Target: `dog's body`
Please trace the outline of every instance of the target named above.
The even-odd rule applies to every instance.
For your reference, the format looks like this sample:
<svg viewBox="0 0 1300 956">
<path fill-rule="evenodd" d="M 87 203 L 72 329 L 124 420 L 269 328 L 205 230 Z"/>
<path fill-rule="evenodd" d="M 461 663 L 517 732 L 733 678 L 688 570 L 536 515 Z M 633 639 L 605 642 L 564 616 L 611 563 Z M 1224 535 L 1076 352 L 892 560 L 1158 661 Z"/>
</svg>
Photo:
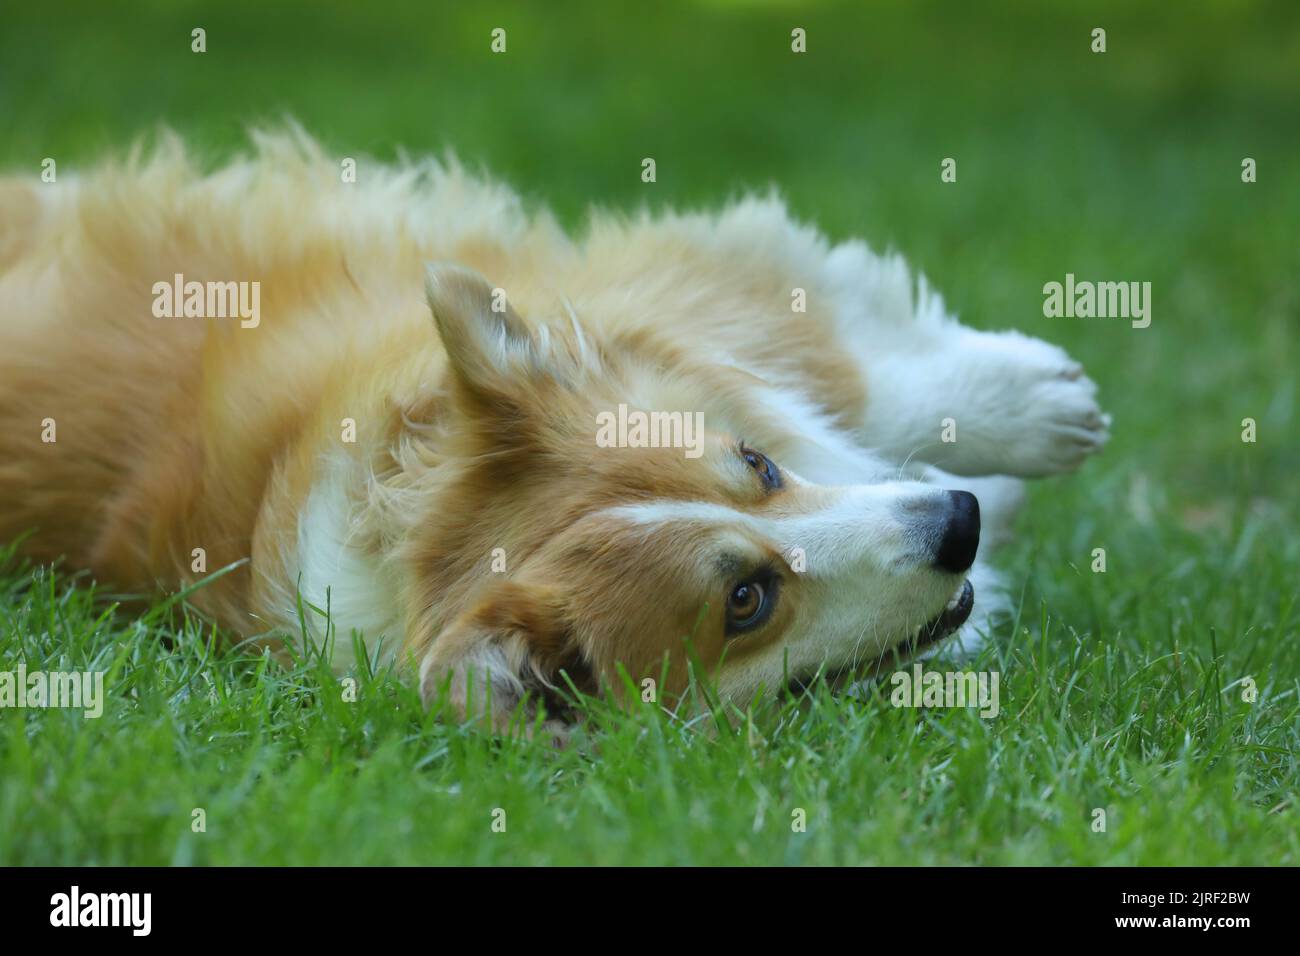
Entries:
<svg viewBox="0 0 1300 956">
<path fill-rule="evenodd" d="M 634 678 L 658 677 L 667 654 L 670 692 L 686 679 L 684 641 L 735 700 L 821 669 L 841 670 L 962 622 L 968 612 L 973 558 L 979 518 L 969 497 L 939 491 L 943 485 L 976 491 L 987 531 L 1006 527 L 1020 490 L 1014 479 L 1070 470 L 1106 439 L 1090 380 L 1058 348 L 1012 333 L 980 333 L 958 326 L 898 259 L 874 257 L 858 242 L 831 247 L 772 200 L 746 199 L 715 215 L 596 218 L 581 243 L 570 239 L 545 215 L 527 216 L 512 193 L 438 163 L 400 169 L 362 166 L 353 184 L 309 142 L 292 136 L 264 138 L 256 158 L 201 177 L 173 143 L 145 163 L 105 168 L 76 182 L 0 181 L 0 540 L 35 529 L 25 548 L 40 561 L 62 558 L 120 590 L 174 589 L 243 558 L 250 562 L 192 595 L 195 604 L 244 637 L 299 633 L 299 600 L 331 609 L 338 666 L 347 666 L 353 628 L 420 667 L 426 697 L 445 679 L 465 709 L 473 673 L 489 678 L 497 718 L 563 672 L 593 688 L 623 665 Z M 703 416 L 698 458 L 683 448 L 605 447 L 597 424 L 620 407 Z M 157 315 L 158 283 L 260 282 L 257 322 Z"/>
</svg>

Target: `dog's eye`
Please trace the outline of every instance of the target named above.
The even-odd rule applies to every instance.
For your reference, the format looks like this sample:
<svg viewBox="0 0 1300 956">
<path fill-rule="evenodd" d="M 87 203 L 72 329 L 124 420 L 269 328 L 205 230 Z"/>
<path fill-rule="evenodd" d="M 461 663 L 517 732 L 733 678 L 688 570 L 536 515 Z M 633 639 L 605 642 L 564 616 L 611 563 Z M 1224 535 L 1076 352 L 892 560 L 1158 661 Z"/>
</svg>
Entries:
<svg viewBox="0 0 1300 956">
<path fill-rule="evenodd" d="M 766 489 L 770 490 L 780 488 L 782 484 L 780 471 L 774 463 L 765 455 L 742 444 L 740 448 L 741 455 L 748 465 L 758 474 Z"/>
<path fill-rule="evenodd" d="M 736 586 L 729 595 L 727 605 L 728 621 L 731 626 L 738 628 L 748 627 L 761 612 L 765 603 L 765 588 L 759 582 L 746 582 Z"/>
<path fill-rule="evenodd" d="M 775 578 L 768 578 L 764 580 L 749 580 L 735 585 L 729 593 L 726 604 L 726 625 L 728 634 L 734 634 L 753 629 L 764 622 L 770 614 L 774 605 L 776 586 Z"/>
</svg>

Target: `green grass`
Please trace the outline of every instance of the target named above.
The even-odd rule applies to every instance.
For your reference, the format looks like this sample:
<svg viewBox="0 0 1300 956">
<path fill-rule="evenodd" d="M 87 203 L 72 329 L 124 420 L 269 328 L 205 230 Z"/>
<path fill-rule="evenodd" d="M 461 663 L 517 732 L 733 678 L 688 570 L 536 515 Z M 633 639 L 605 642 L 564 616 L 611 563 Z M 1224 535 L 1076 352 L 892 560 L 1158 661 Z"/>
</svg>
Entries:
<svg viewBox="0 0 1300 956">
<path fill-rule="evenodd" d="M 1017 328 L 1063 344 L 1090 369 L 1115 420 L 1113 443 L 1078 475 L 1037 485 L 1016 544 L 1001 556 L 1021 607 L 972 666 L 1001 672 L 1002 715 L 890 707 L 887 688 L 861 702 L 818 695 L 685 726 L 652 707 L 591 709 L 596 732 L 569 751 L 488 738 L 425 715 L 409 685 L 363 674 L 354 704 L 315 659 L 290 670 L 231 651 L 208 652 L 213 634 L 182 613 L 113 611 L 85 579 L 6 560 L 0 575 L 0 669 L 108 670 L 109 706 L 98 721 L 63 710 L 0 710 L 0 863 L 914 863 L 1297 864 L 1300 711 L 1297 376 L 1300 329 L 1300 86 L 1300 10 L 1285 2 L 1182 5 L 1172 17 L 1132 4 L 1024 4 L 1000 13 L 938 4 L 672 4 L 617 17 L 601 3 L 562 17 L 535 6 L 431 7 L 157 4 L 128 19 L 90 2 L 65 15 L 40 4 L 9 10 L 0 44 L 0 161 L 31 173 L 50 155 L 63 175 L 167 121 L 216 159 L 240 147 L 244 123 L 292 114 L 342 155 L 457 149 L 578 224 L 587 204 L 713 204 L 743 188 L 778 184 L 800 217 L 905 253 L 972 325 Z M 1043 318 L 1041 288 L 1065 275 L 1153 282 L 1153 324 Z M 488 29 L 509 29 L 507 56 L 487 54 Z M 808 28 L 809 54 L 788 53 L 791 25 Z M 1088 53 L 1088 30 L 1107 27 L 1109 52 Z M 659 183 L 639 183 L 641 157 L 657 158 Z M 209 53 L 189 53 L 189 30 L 207 28 Z M 940 184 L 939 161 L 958 158 L 958 183 Z M 1239 181 L 1244 156 L 1259 161 L 1258 183 Z M 1258 443 L 1240 442 L 1241 419 L 1258 420 Z M 1089 570 L 1094 547 L 1107 549 L 1107 573 Z M 1107 809 L 1107 832 L 1091 832 L 1093 808 Z M 206 810 L 206 833 L 191 832 L 193 809 Z M 807 832 L 791 832 L 794 809 L 807 811 Z M 1242 701 L 1244 677 L 1258 684 L 1258 700 Z M 506 832 L 492 832 L 494 808 L 506 810 Z"/>
</svg>

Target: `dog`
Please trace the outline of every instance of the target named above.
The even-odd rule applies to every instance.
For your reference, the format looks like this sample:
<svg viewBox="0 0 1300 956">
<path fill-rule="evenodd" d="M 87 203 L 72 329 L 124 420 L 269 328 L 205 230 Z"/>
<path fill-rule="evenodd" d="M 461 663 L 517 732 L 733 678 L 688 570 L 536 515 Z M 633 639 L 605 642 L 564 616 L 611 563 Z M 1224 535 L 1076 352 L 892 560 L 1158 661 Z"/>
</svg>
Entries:
<svg viewBox="0 0 1300 956">
<path fill-rule="evenodd" d="M 289 641 L 324 641 L 338 671 L 354 666 L 357 646 L 416 675 L 425 702 L 449 698 L 457 715 L 504 728 L 520 715 L 564 728 L 554 689 L 652 688 L 663 702 L 681 697 L 693 673 L 706 674 L 721 699 L 740 703 L 815 679 L 857 674 L 892 655 L 921 655 L 955 634 L 968 645 L 986 632 L 1001 589 L 977 546 L 1006 536 L 1026 479 L 1071 471 L 1108 440 L 1094 384 L 1060 348 L 1015 332 L 975 332 L 949 317 L 940 298 L 896 256 L 878 256 L 857 240 L 832 245 L 772 196 L 746 196 L 715 212 L 595 213 L 578 239 L 505 187 L 446 160 L 356 165 L 355 182 L 301 130 L 255 133 L 253 152 L 211 173 L 200 170 L 175 136 L 57 184 L 11 177 L 0 184 L 0 535 L 39 562 L 62 561 L 121 591 L 146 594 L 194 587 L 188 601 L 238 637 L 285 650 Z"/>
</svg>

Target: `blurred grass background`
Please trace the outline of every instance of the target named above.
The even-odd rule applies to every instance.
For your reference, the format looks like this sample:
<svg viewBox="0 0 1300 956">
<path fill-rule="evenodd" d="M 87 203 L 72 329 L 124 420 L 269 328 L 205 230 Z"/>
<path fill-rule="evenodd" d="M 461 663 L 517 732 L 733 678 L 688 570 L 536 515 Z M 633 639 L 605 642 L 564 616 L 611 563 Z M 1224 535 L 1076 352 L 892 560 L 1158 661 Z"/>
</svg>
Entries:
<svg viewBox="0 0 1300 956">
<path fill-rule="evenodd" d="M 1033 779 L 1074 772 L 1115 793 L 1184 795 L 1202 766 L 1234 767 L 1177 825 L 1152 817 L 1125 857 L 1081 845 L 1064 858 L 1138 862 L 1295 861 L 1295 839 L 1278 836 L 1297 788 L 1295 743 L 1297 527 L 1297 343 L 1300 327 L 1300 5 L 1282 0 L 1166 4 L 1123 2 L 609 3 L 190 3 L 186 2 L 10 4 L 0 39 L 0 166 L 35 174 L 49 155 L 64 176 L 167 123 L 215 162 L 244 147 L 246 126 L 292 116 L 342 157 L 453 150 L 579 226 L 588 205 L 714 205 L 744 189 L 780 188 L 795 212 L 837 238 L 856 236 L 907 255 L 968 324 L 1021 330 L 1064 345 L 1087 366 L 1115 420 L 1112 445 L 1078 475 L 1037 485 L 1021 541 L 1005 560 L 1036 623 L 1039 606 L 1118 683 L 1098 684 L 1035 733 L 955 749 L 959 762 L 1004 760 Z M 1225 668 L 1223 683 L 1251 672 L 1288 706 L 1273 757 L 1235 749 L 1244 739 L 1226 731 L 1159 782 L 1188 752 L 1134 771 L 1122 759 L 1086 774 L 1053 748 L 1126 715 L 1101 712 L 1127 673 L 1162 689 L 1140 699 L 1171 742 L 1189 731 L 1182 675 L 1151 676 L 1182 653 Z M 1125 320 L 1044 318 L 1042 286 L 1070 272 L 1082 279 L 1152 282 L 1152 326 L 1134 331 Z M 1001 821 L 994 794 L 965 794 L 1012 831 L 1002 852 L 955 840 L 948 853 L 913 833 L 887 848 L 867 839 L 882 859 L 1063 860 L 1059 834 L 1031 820 Z M 57 859 L 77 844 L 10 844 L 17 858 Z M 717 847 L 750 859 L 792 859 L 791 851 L 734 851 L 744 834 Z M 709 851 L 669 846 L 663 859 L 711 860 Z M 1091 548 L 1108 548 L 1108 574 L 1088 574 Z M 80 841 L 133 856 L 91 826 Z M 538 842 L 536 860 L 587 858 Z M 1258 420 L 1258 444 L 1240 442 L 1242 418 Z M 507 54 L 489 52 L 492 28 L 507 29 Z M 790 52 L 790 30 L 806 28 L 808 53 Z M 658 183 L 640 182 L 640 160 L 656 158 Z M 957 159 L 958 182 L 940 183 L 941 159 Z M 862 747 L 866 762 L 889 758 L 887 741 Z M 1258 183 L 1241 183 L 1242 158 L 1258 161 Z M 1107 53 L 1090 52 L 1092 28 L 1107 29 Z M 192 28 L 207 30 L 207 53 L 190 52 Z M 400 752 L 382 750 L 397 775 L 411 772 Z M 954 753 L 932 739 L 931 765 Z M 467 771 L 455 758 L 442 769 L 451 781 Z M 1051 677 L 1068 699 L 1072 670 Z M 14 612 L 9 639 L 34 619 Z M 27 812 L 11 792 L 10 820 Z M 818 859 L 843 859 L 833 844 Z M 894 832 L 886 816 L 872 834 Z"/>
</svg>

